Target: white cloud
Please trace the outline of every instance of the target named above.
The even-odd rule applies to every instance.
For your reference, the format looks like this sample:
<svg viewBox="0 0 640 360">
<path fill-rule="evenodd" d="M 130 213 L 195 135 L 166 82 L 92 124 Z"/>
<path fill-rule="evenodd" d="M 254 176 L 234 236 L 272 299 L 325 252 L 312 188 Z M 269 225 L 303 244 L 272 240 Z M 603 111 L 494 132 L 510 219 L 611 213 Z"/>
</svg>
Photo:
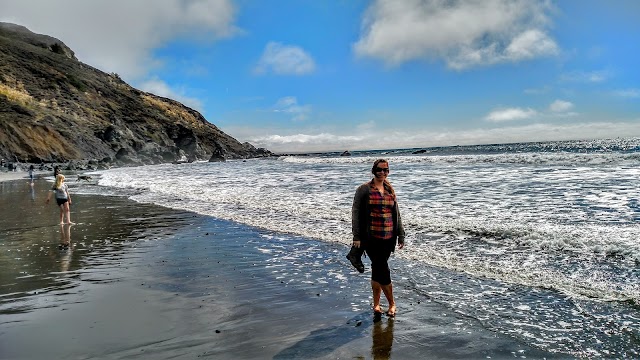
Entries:
<svg viewBox="0 0 640 360">
<path fill-rule="evenodd" d="M 366 122 L 365 122 L 357 125 L 357 129 L 360 131 L 367 131 L 375 129 L 376 123 L 375 121 L 371 120 Z"/>
<path fill-rule="evenodd" d="M 414 129 L 407 131 L 395 131 L 388 129 L 381 129 L 369 132 L 358 132 L 358 137 L 350 134 L 341 134 L 325 131 L 309 131 L 292 134 L 275 134 L 268 129 L 252 129 L 225 128 L 224 131 L 256 146 L 266 148 L 277 153 L 358 150 L 405 148 L 411 148 L 437 146 L 464 145 L 519 142 L 610 138 L 636 136 L 640 136 L 640 118 L 624 122 L 613 121 L 609 122 L 579 122 L 568 124 L 538 123 L 519 126 L 497 127 L 484 129 L 452 130 Z M 380 133 L 386 133 L 385 137 L 380 137 Z"/>
<path fill-rule="evenodd" d="M 297 121 L 301 121 L 306 120 L 312 109 L 310 105 L 299 105 L 296 97 L 290 96 L 279 99 L 274 106 L 274 112 L 278 112 L 290 114 L 292 115 L 292 120 Z"/>
<path fill-rule="evenodd" d="M 297 98 L 292 96 L 287 96 L 289 97 L 280 98 L 277 102 L 275 106 L 275 107 L 280 108 L 286 108 L 297 105 Z"/>
<path fill-rule="evenodd" d="M 514 61 L 534 58 L 542 54 L 553 54 L 557 52 L 557 44 L 541 31 L 537 29 L 533 29 L 531 30 L 527 30 L 516 36 L 506 48 L 505 53 L 509 59 Z"/>
<path fill-rule="evenodd" d="M 554 102 L 550 104 L 549 109 L 552 112 L 557 113 L 566 112 L 570 110 L 574 107 L 574 104 L 570 102 L 562 100 L 555 100 Z"/>
<path fill-rule="evenodd" d="M 617 96 L 627 98 L 640 98 L 640 89 L 637 89 L 631 88 L 629 89 L 624 89 L 615 91 L 614 94 Z"/>
<path fill-rule="evenodd" d="M 311 135 L 305 134 L 283 135 L 270 135 L 260 138 L 253 139 L 258 142 L 264 142 L 274 144 L 290 144 L 294 143 L 299 144 L 312 145 L 339 144 L 347 145 L 355 141 L 356 142 L 362 140 L 362 137 L 354 136 L 343 136 L 326 133 L 321 133 L 319 134 Z"/>
<path fill-rule="evenodd" d="M 407 136 L 407 140 L 411 140 L 417 146 L 445 146 L 453 144 L 463 145 L 519 142 L 588 139 L 610 138 L 636 136 L 640 135 L 640 118 L 634 121 L 622 122 L 577 122 L 569 124 L 539 123 L 519 126 L 499 127 L 484 129 L 473 129 L 457 131 L 431 133 L 427 134 L 416 132 L 413 138 Z M 430 142 L 429 138 L 435 138 L 436 142 Z"/>
<path fill-rule="evenodd" d="M 592 71 L 588 72 L 582 71 L 575 71 L 561 75 L 561 81 L 575 82 L 584 83 L 600 83 L 605 81 L 609 79 L 612 75 L 609 70 L 602 70 L 598 71 Z"/>
<path fill-rule="evenodd" d="M 501 122 L 519 120 L 527 119 L 533 117 L 538 113 L 536 111 L 530 108 L 525 109 L 519 108 L 506 108 L 494 110 L 485 116 L 485 120 L 492 122 Z"/>
<path fill-rule="evenodd" d="M 266 46 L 259 62 L 255 69 L 256 73 L 263 74 L 261 73 L 272 72 L 279 75 L 302 75 L 312 73 L 315 69 L 315 63 L 312 57 L 300 47 L 284 45 L 276 42 L 269 42 Z"/>
<path fill-rule="evenodd" d="M 203 112 L 203 107 L 201 101 L 197 99 L 186 96 L 183 92 L 177 91 L 173 89 L 166 83 L 159 79 L 155 78 L 143 82 L 138 85 L 141 90 L 163 97 L 170 98 L 180 102 L 198 111 Z"/>
<path fill-rule="evenodd" d="M 203 40 L 213 40 L 235 34 L 239 31 L 234 25 L 236 10 L 231 0 L 156 0 L 152 2 L 123 0 L 72 0 L 60 1 L 38 0 L 3 0 L 0 6 L 0 21 L 11 22 L 25 26 L 34 32 L 49 35 L 57 38 L 69 46 L 80 60 L 104 71 L 117 73 L 128 82 L 146 77 L 152 69 L 161 65 L 160 61 L 152 56 L 154 50 L 179 37 L 199 38 Z"/>
<path fill-rule="evenodd" d="M 463 69 L 475 66 L 518 61 L 557 54 L 559 50 L 557 45 L 545 30 L 549 23 L 547 12 L 552 11 L 548 1 L 520 0 L 482 0 L 460 1 L 425 0 L 377 0 L 368 10 L 364 19 L 361 38 L 353 45 L 356 55 L 378 58 L 391 65 L 396 65 L 416 59 L 443 59 L 451 69 Z"/>
<path fill-rule="evenodd" d="M 340 135 L 327 132 L 323 132 L 310 134 L 301 133 L 283 134 L 284 135 L 276 134 L 263 135 L 268 134 L 267 130 L 262 129 L 262 135 L 256 133 L 254 129 L 235 129 L 245 133 L 244 141 L 248 141 L 255 146 L 267 148 L 271 151 L 283 153 L 292 152 L 336 151 L 339 150 L 349 150 L 367 141 L 365 136 Z M 224 131 L 231 134 L 228 129 L 224 129 Z M 252 135 L 245 131 L 250 131 L 254 134 Z"/>
</svg>

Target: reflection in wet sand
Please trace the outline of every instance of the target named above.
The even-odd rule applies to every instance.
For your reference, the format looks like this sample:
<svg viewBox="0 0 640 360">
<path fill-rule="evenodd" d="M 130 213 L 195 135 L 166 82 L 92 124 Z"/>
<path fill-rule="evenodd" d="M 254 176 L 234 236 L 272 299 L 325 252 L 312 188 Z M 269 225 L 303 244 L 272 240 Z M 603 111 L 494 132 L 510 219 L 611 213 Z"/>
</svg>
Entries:
<svg viewBox="0 0 640 360">
<path fill-rule="evenodd" d="M 57 246 L 60 251 L 60 271 L 64 272 L 68 271 L 71 261 L 72 254 L 71 235 L 71 224 L 60 225 L 60 244 Z"/>
<path fill-rule="evenodd" d="M 160 234 L 170 233 L 190 219 L 182 213 L 158 207 L 134 203 L 123 198 L 87 196 L 78 193 L 74 200 L 74 212 L 78 216 L 76 225 L 59 225 L 56 206 L 45 206 L 41 200 L 50 188 L 50 182 L 36 181 L 33 186 L 26 185 L 21 181 L 9 182 L 0 182 L 0 215 L 0 296 L 0 314 L 26 313 L 42 307 L 58 306 L 64 299 L 48 296 L 44 302 L 42 296 L 73 292 L 79 281 L 98 282 L 111 282 L 117 280 L 117 269 L 126 249 L 135 250 L 134 241 L 164 237 Z M 74 241 L 71 240 L 71 226 L 74 233 Z"/>
<path fill-rule="evenodd" d="M 394 319 L 389 318 L 384 326 L 382 321 L 374 323 L 372 333 L 372 346 L 371 351 L 373 359 L 380 360 L 386 360 L 391 358 L 391 354 L 393 339 L 393 331 Z"/>
<path fill-rule="evenodd" d="M 58 224 L 54 206 L 45 207 L 42 201 L 30 202 L 28 189 L 20 182 L 0 186 L 0 359 L 133 358 L 257 358 L 296 359 L 305 358 L 340 359 L 366 358 L 389 359 L 393 340 L 393 320 L 373 324 L 370 315 L 370 289 L 363 280 L 354 278 L 352 269 L 342 258 L 344 247 L 247 227 L 239 224 L 134 202 L 118 197 L 84 195 L 75 190 L 73 237 Z M 411 294 L 407 292 L 399 298 L 406 300 L 402 318 L 395 330 L 394 358 L 508 358 L 517 353 L 532 358 L 551 358 L 547 353 L 531 351 L 528 347 L 484 329 L 470 320 L 461 318 L 434 303 L 409 306 Z M 72 249 L 62 273 L 60 244 L 68 242 Z M 48 188 L 36 182 L 36 194 L 43 194 Z M 459 330 L 462 321 L 471 324 L 463 334 Z"/>
</svg>

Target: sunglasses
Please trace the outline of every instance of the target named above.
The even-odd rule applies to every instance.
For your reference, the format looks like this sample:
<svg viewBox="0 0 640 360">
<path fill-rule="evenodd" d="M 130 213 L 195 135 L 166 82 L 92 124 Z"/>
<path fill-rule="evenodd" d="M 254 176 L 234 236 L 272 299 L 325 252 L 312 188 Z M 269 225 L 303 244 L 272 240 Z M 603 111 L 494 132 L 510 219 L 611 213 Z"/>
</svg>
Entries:
<svg viewBox="0 0 640 360">
<path fill-rule="evenodd" d="M 383 168 L 377 167 L 373 170 L 376 172 L 382 172 L 389 173 L 389 171 L 390 171 L 388 167 L 387 168 Z"/>
</svg>

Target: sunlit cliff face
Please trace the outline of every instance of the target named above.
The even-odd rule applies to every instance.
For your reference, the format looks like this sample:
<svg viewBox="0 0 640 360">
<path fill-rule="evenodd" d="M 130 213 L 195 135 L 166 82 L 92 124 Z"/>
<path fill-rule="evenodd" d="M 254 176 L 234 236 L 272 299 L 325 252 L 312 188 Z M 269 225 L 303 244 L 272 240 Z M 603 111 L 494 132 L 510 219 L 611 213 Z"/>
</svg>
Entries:
<svg viewBox="0 0 640 360">
<path fill-rule="evenodd" d="M 128 85 L 116 74 L 108 74 L 76 60 L 71 50 L 58 40 L 44 35 L 34 34 L 22 26 L 18 32 L 0 24 L 0 141 L 0 157 L 22 162 L 62 162 L 72 160 L 94 159 L 125 164 L 146 164 L 171 162 L 183 156 L 193 160 L 207 160 L 215 153 L 231 159 L 264 156 L 269 152 L 259 152 L 253 147 L 242 144 L 210 123 L 198 112 L 176 101 L 141 91 Z"/>
</svg>

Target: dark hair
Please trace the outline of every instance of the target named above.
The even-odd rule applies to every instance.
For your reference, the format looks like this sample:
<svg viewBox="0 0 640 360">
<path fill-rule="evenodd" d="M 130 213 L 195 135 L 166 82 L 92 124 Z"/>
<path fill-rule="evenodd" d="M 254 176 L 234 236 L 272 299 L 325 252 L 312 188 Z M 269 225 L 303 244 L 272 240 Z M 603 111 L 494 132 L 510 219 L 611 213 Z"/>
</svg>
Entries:
<svg viewBox="0 0 640 360">
<path fill-rule="evenodd" d="M 388 161 L 385 159 L 381 159 L 383 158 L 376 160 L 373 164 L 371 171 L 371 173 L 375 175 L 375 171 L 379 164 L 382 163 L 387 163 L 388 165 Z"/>
<path fill-rule="evenodd" d="M 388 160 L 384 159 L 381 158 L 375 161 L 374 162 L 371 171 L 374 176 L 376 172 L 375 171 L 378 166 L 380 163 L 384 163 L 388 164 Z M 392 186 L 388 180 L 384 180 L 384 184 L 386 188 L 387 187 L 391 194 L 395 196 L 395 191 Z"/>
</svg>

